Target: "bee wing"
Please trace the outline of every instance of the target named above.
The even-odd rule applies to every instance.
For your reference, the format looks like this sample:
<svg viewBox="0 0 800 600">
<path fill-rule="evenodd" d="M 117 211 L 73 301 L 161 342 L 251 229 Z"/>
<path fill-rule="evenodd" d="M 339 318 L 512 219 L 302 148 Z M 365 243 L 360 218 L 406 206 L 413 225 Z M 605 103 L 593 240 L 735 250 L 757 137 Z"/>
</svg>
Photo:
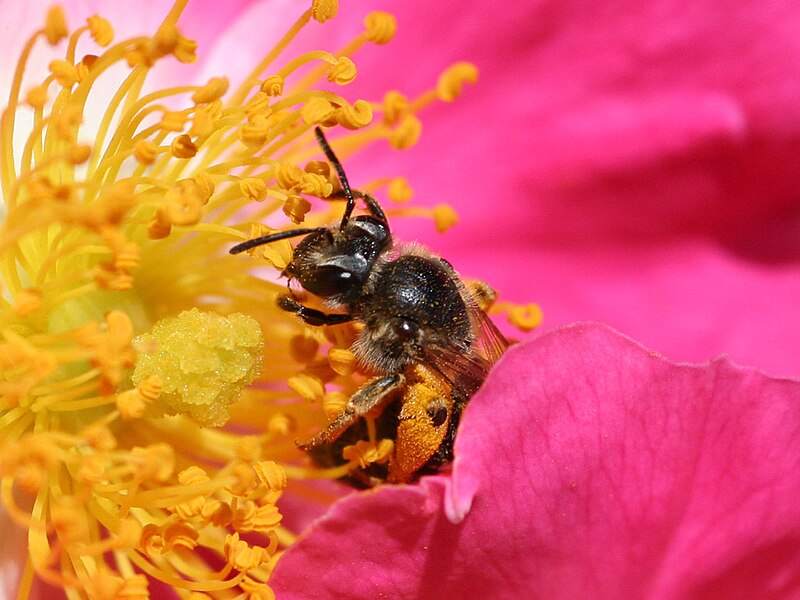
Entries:
<svg viewBox="0 0 800 600">
<path fill-rule="evenodd" d="M 477 332 L 477 336 L 472 345 L 473 350 L 492 364 L 498 360 L 508 347 L 508 342 L 504 336 L 497 328 L 485 312 L 476 306 L 470 309 L 470 317 Z"/>
<path fill-rule="evenodd" d="M 435 345 L 422 349 L 422 360 L 448 383 L 461 398 L 467 399 L 473 395 L 482 384 L 495 361 L 502 355 L 508 345 L 507 341 L 484 312 L 476 307 L 471 310 L 470 318 L 474 320 L 477 336 L 468 350 L 452 345 Z"/>
</svg>

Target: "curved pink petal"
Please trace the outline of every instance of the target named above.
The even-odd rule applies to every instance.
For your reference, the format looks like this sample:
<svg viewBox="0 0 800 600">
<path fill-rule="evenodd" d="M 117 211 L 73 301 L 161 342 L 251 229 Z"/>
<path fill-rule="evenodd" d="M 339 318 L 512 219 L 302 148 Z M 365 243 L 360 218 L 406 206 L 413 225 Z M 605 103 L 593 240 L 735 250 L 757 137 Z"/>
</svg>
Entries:
<svg viewBox="0 0 800 600">
<path fill-rule="evenodd" d="M 511 235 L 489 248 L 468 244 L 451 248 L 447 256 L 463 274 L 481 274 L 501 293 L 501 298 L 524 302 L 533 299 L 544 308 L 544 327 L 551 328 L 582 319 L 602 321 L 679 361 L 701 362 L 724 352 L 736 363 L 751 365 L 779 375 L 800 375 L 800 356 L 792 350 L 800 336 L 800 266 L 793 264 L 765 265 L 744 260 L 709 242 L 666 243 L 650 246 L 605 243 L 591 249 L 550 246 L 524 251 L 515 248 L 516 239 Z M 520 337 L 511 327 L 505 327 L 508 335 Z"/>
<path fill-rule="evenodd" d="M 800 413 L 800 382 L 770 378 L 753 369 L 738 367 L 723 359 L 699 366 L 673 363 L 601 325 L 580 324 L 544 335 L 511 349 L 470 404 L 460 431 L 453 475 L 428 478 L 417 485 L 388 487 L 343 499 L 283 556 L 271 581 L 281 598 L 471 598 L 489 595 L 493 598 L 792 598 L 800 594 Z M 462 522 L 453 524 L 443 509 L 445 495 L 449 506 L 465 512 Z"/>
</svg>

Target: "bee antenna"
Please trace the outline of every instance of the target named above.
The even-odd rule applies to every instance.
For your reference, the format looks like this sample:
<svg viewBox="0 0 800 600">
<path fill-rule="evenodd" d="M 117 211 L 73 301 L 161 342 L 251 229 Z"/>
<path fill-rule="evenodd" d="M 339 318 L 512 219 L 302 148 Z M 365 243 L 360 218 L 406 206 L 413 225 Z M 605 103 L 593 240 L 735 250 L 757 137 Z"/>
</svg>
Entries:
<svg viewBox="0 0 800 600">
<path fill-rule="evenodd" d="M 340 225 L 341 229 L 347 224 L 352 213 L 355 208 L 355 198 L 352 192 L 342 165 L 327 141 L 320 127 L 315 127 L 315 134 L 320 145 L 327 158 L 336 170 L 343 191 L 347 201 L 347 204 Z"/>
<path fill-rule="evenodd" d="M 325 227 L 298 229 L 279 232 L 251 239 L 234 246 L 229 250 L 230 254 L 237 254 L 246 251 L 255 247 L 271 243 L 277 241 L 306 234 L 325 231 Z"/>
</svg>

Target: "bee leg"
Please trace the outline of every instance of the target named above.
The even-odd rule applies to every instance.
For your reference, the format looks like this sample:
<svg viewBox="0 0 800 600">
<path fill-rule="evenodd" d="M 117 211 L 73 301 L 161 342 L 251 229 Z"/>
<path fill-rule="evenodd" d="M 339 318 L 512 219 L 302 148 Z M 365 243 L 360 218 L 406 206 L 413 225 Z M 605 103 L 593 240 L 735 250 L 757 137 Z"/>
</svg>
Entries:
<svg viewBox="0 0 800 600">
<path fill-rule="evenodd" d="M 295 313 L 306 323 L 313 326 L 334 325 L 352 321 L 354 317 L 348 314 L 326 313 L 303 305 L 297 302 L 288 296 L 280 296 L 278 300 L 278 306 L 285 311 Z"/>
<path fill-rule="evenodd" d="M 346 430 L 359 419 L 371 411 L 384 405 L 392 398 L 393 394 L 405 384 L 405 377 L 399 373 L 394 373 L 388 375 L 377 377 L 368 381 L 351 396 L 341 414 L 321 432 L 303 444 L 297 446 L 304 451 L 319 445 L 332 443 Z"/>
</svg>

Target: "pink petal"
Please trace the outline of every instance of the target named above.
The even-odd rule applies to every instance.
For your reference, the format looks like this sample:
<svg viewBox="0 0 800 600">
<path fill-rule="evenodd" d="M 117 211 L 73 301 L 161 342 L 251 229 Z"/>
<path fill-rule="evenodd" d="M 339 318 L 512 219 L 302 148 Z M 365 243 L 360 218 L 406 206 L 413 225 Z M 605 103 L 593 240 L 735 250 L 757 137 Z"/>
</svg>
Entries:
<svg viewBox="0 0 800 600">
<path fill-rule="evenodd" d="M 721 353 L 728 354 L 734 362 L 756 366 L 775 374 L 800 375 L 800 355 L 792 350 L 800 336 L 800 314 L 797 301 L 800 296 L 800 270 L 796 264 L 765 265 L 744 260 L 708 242 L 663 243 L 655 246 L 608 243 L 585 249 L 543 245 L 534 251 L 517 248 L 518 238 L 510 234 L 488 247 L 471 244 L 450 248 L 445 255 L 465 275 L 481 275 L 501 292 L 501 298 L 522 302 L 534 300 L 544 308 L 544 327 L 551 328 L 582 319 L 603 321 L 651 347 L 657 348 L 675 360 L 700 362 Z M 519 333 L 507 326 L 508 335 L 519 337 Z"/>
<path fill-rule="evenodd" d="M 408 3 L 391 9 L 398 14 L 398 36 L 389 46 L 402 68 L 387 68 L 389 57 L 366 51 L 358 64 L 376 90 L 389 85 L 412 91 L 430 83 L 446 62 L 466 58 L 482 69 L 479 84 L 446 110 L 433 110 L 418 148 L 408 157 L 414 185 L 433 202 L 457 201 L 465 223 L 457 235 L 481 243 L 492 238 L 485 226 L 489 204 L 495 231 L 524 230 L 527 237 L 580 243 L 588 235 L 647 240 L 653 236 L 697 234 L 725 237 L 753 229 L 754 219 L 768 221 L 778 210 L 793 206 L 800 173 L 795 167 L 800 156 L 800 72 L 794 67 L 800 50 L 800 25 L 795 4 L 786 0 L 716 2 L 712 11 L 693 10 L 677 0 L 653 3 L 617 0 L 596 5 L 543 0 L 536 2 L 497 4 Z M 382 157 L 369 157 L 378 163 L 367 172 L 385 167 Z M 443 23 L 447 23 L 448 36 L 439 35 Z"/>
<path fill-rule="evenodd" d="M 800 382 L 770 378 L 753 369 L 737 367 L 723 359 L 699 367 L 673 363 L 603 326 L 585 323 L 547 334 L 511 349 L 470 404 L 457 441 L 457 460 L 451 482 L 439 475 L 412 486 L 389 486 L 342 500 L 281 558 L 272 581 L 281 598 L 378 597 L 461 598 L 481 597 L 504 598 L 790 598 L 800 594 L 800 482 Z M 472 505 L 461 524 L 450 523 L 442 507 L 445 493 L 459 506 Z"/>
</svg>

